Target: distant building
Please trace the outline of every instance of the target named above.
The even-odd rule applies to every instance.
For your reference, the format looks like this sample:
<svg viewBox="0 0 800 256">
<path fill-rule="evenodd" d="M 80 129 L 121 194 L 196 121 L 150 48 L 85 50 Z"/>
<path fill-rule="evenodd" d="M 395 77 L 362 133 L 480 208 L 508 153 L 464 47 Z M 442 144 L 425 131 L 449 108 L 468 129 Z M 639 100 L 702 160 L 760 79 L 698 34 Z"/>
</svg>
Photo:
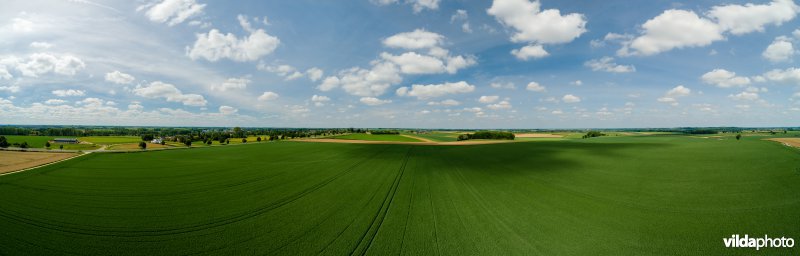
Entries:
<svg viewBox="0 0 800 256">
<path fill-rule="evenodd" d="M 56 143 L 69 144 L 75 144 L 79 143 L 78 139 L 76 138 L 56 138 L 53 141 Z"/>
<path fill-rule="evenodd" d="M 164 141 L 163 140 L 162 138 L 156 138 L 152 140 L 151 143 L 156 144 L 160 144 Z"/>
</svg>

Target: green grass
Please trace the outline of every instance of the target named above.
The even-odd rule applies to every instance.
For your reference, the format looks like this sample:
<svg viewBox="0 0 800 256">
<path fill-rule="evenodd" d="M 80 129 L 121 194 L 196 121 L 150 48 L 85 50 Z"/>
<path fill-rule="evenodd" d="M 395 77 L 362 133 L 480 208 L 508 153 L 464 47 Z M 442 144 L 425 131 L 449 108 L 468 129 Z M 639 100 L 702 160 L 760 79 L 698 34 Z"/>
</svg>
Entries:
<svg viewBox="0 0 800 256">
<path fill-rule="evenodd" d="M 800 238 L 800 172 L 800 151 L 750 136 L 739 141 L 698 139 L 685 136 L 632 136 L 468 146 L 381 145 L 287 142 L 120 154 L 98 153 L 30 171 L 0 177 L 0 255 L 18 254 L 31 255 L 77 254 L 85 255 L 170 254 L 240 255 L 244 254 L 329 255 L 361 254 L 378 255 L 738 255 L 766 254 L 797 255 L 800 249 L 747 249 L 723 247 L 722 238 L 735 234 L 782 236 Z"/>
<path fill-rule="evenodd" d="M 353 133 L 355 134 L 342 135 L 331 137 L 335 139 L 356 140 L 380 141 L 385 141 L 406 142 L 422 142 L 419 140 L 399 135 L 376 135 L 357 133 Z"/>
<path fill-rule="evenodd" d="M 439 142 L 446 142 L 457 141 L 458 133 L 448 133 L 430 132 L 432 133 L 420 134 L 409 134 L 409 135 L 427 139 Z"/>
<path fill-rule="evenodd" d="M 34 136 L 12 135 L 1 135 L 5 137 L 10 144 L 17 143 L 27 142 L 30 148 L 41 148 L 45 147 L 45 143 L 49 141 L 54 139 L 54 137 L 48 136 Z M 56 148 L 61 144 L 54 144 Z M 71 138 L 73 137 L 68 137 Z"/>
<path fill-rule="evenodd" d="M 142 141 L 141 137 L 135 136 L 91 136 L 87 137 L 83 137 L 77 138 L 81 141 L 86 141 L 91 143 L 103 145 L 114 144 L 137 143 Z"/>
</svg>

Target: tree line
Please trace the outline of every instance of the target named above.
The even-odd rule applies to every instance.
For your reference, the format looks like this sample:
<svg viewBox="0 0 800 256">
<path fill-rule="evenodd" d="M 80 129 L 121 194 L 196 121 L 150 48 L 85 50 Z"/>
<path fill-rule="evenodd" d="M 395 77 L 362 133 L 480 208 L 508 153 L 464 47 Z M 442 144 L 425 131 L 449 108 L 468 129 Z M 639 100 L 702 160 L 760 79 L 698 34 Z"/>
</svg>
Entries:
<svg viewBox="0 0 800 256">
<path fill-rule="evenodd" d="M 458 136 L 457 140 L 460 141 L 474 139 L 483 139 L 506 140 L 515 140 L 515 136 L 512 132 L 494 131 L 478 131 L 471 134 L 462 134 Z"/>
</svg>

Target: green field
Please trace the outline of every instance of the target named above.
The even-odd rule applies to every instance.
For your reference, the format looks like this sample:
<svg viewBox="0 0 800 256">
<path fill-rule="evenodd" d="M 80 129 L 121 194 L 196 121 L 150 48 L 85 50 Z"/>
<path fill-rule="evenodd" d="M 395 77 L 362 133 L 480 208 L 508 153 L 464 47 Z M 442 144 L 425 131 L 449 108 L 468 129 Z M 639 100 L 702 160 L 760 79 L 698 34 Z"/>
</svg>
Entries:
<svg viewBox="0 0 800 256">
<path fill-rule="evenodd" d="M 798 255 L 798 248 L 760 249 L 725 248 L 721 240 L 734 234 L 800 238 L 800 151 L 750 136 L 740 141 L 699 139 L 686 136 L 635 136 L 468 146 L 373 145 L 295 142 L 265 143 L 232 147 L 215 147 L 135 153 L 97 153 L 35 170 L 0 177 L 0 254 L 50 255 L 59 254 L 107 255 L 211 254 L 216 255 L 267 254 L 302 255 L 318 254 L 421 255 L 738 255 L 767 254 Z"/>
<path fill-rule="evenodd" d="M 409 135 L 427 139 L 439 142 L 448 142 L 457 141 L 458 133 L 447 133 L 431 132 L 429 133 L 409 134 Z"/>
<path fill-rule="evenodd" d="M 1 135 L 5 137 L 10 144 L 17 143 L 27 142 L 30 148 L 41 148 L 45 147 L 45 143 L 49 141 L 54 139 L 54 137 L 46 136 L 34 136 L 14 135 Z M 73 137 L 68 137 L 71 138 Z"/>
<path fill-rule="evenodd" d="M 141 137 L 135 136 L 90 136 L 88 137 L 82 137 L 78 138 L 79 140 L 101 145 L 117 144 L 132 143 L 137 143 L 142 141 Z"/>
<path fill-rule="evenodd" d="M 359 133 L 355 133 L 353 134 L 342 135 L 330 137 L 335 139 L 356 140 L 380 141 L 408 142 L 422 142 L 419 140 L 399 135 L 392 135 L 388 134 L 384 135 L 375 135 Z"/>
</svg>

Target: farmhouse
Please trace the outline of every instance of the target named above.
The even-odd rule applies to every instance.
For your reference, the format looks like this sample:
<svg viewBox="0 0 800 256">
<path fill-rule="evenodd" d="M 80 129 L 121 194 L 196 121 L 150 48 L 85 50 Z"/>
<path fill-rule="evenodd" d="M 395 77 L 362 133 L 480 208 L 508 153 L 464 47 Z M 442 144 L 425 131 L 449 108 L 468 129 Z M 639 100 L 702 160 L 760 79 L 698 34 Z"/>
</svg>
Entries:
<svg viewBox="0 0 800 256">
<path fill-rule="evenodd" d="M 156 138 L 152 140 L 151 143 L 156 144 L 160 144 L 164 141 L 163 140 L 162 138 Z"/>
<path fill-rule="evenodd" d="M 76 138 L 55 138 L 53 141 L 56 143 L 72 144 L 76 144 L 78 143 L 78 139 Z"/>
</svg>

